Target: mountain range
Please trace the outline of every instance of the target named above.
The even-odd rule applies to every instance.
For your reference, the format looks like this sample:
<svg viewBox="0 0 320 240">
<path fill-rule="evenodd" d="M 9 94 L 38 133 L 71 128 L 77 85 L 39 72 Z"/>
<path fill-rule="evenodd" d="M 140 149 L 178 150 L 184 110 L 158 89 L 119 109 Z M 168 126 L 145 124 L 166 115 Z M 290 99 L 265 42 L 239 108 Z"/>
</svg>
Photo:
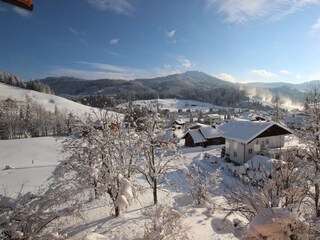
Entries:
<svg viewBox="0 0 320 240">
<path fill-rule="evenodd" d="M 225 91 L 245 91 L 250 94 L 254 88 L 258 98 L 262 94 L 269 94 L 273 95 L 277 94 L 290 99 L 295 102 L 300 102 L 304 97 L 304 91 L 312 84 L 320 81 L 315 81 L 298 84 L 279 82 L 268 83 L 264 82 L 254 82 L 243 84 L 226 81 L 199 71 L 190 71 L 183 73 L 170 75 L 163 77 L 129 80 L 101 79 L 93 80 L 89 80 L 71 77 L 50 77 L 39 80 L 50 86 L 51 89 L 58 95 L 86 96 L 101 95 L 112 96 L 118 98 L 128 98 L 135 99 L 168 98 L 180 98 L 204 101 L 212 99 L 212 94 L 223 95 Z M 244 100 L 243 96 L 239 93 L 239 101 Z"/>
<path fill-rule="evenodd" d="M 213 77 L 201 72 L 194 71 L 181 74 L 176 74 L 160 77 L 145 79 L 137 79 L 129 81 L 125 80 L 103 79 L 93 80 L 89 80 L 70 77 L 50 77 L 39 80 L 50 86 L 51 89 L 58 95 L 64 94 L 73 95 L 94 95 L 98 94 L 105 95 L 112 95 L 124 93 L 145 94 L 160 94 L 164 95 L 169 94 L 178 94 L 186 90 L 194 89 L 213 88 L 220 86 L 232 86 L 232 83 Z"/>
</svg>

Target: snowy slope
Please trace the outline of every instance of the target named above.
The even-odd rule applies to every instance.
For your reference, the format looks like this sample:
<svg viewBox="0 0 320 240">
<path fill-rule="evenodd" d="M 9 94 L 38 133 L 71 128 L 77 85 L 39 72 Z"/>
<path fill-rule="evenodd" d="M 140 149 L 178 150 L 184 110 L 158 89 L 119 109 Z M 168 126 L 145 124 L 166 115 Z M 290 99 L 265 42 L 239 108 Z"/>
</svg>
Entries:
<svg viewBox="0 0 320 240">
<path fill-rule="evenodd" d="M 6 190 L 10 194 L 16 194 L 20 189 L 22 184 L 26 183 L 23 190 L 24 192 L 31 191 L 36 191 L 39 186 L 50 176 L 55 167 L 58 163 L 60 157 L 59 154 L 59 148 L 62 138 L 48 137 L 44 137 L 40 138 L 34 138 L 10 140 L 0 140 L 0 194 Z M 3 170 L 8 165 L 14 169 L 7 170 Z"/>
<path fill-rule="evenodd" d="M 92 108 L 66 99 L 58 96 L 42 93 L 36 91 L 25 89 L 15 87 L 0 83 L 0 100 L 4 100 L 9 98 L 13 99 L 17 101 L 25 101 L 27 96 L 31 98 L 33 102 L 35 102 L 41 105 L 48 111 L 53 112 L 56 106 L 61 110 L 65 109 L 68 111 L 72 111 L 75 115 L 80 116 L 84 114 L 84 113 L 88 113 L 92 112 Z"/>
<path fill-rule="evenodd" d="M 26 183 L 24 187 L 24 192 L 29 191 L 37 191 L 40 185 L 44 183 L 54 169 L 59 160 L 64 156 L 59 155 L 59 148 L 62 138 L 46 137 L 44 138 L 37 138 L 10 140 L 4 140 L 0 141 L 0 194 L 6 192 L 10 195 L 14 195 L 18 193 L 23 183 Z M 146 189 L 143 193 L 139 194 L 139 200 L 133 200 L 129 207 L 118 219 L 111 216 L 111 206 L 105 203 L 109 201 L 104 198 L 86 204 L 81 211 L 85 219 L 72 218 L 62 219 L 61 226 L 63 226 L 62 233 L 66 233 L 69 239 L 82 239 L 86 236 L 90 239 L 95 236 L 104 236 L 104 239 L 143 239 L 144 227 L 148 219 L 145 213 L 152 205 L 152 192 Z M 186 226 L 188 230 L 188 235 L 193 239 L 239 239 L 234 234 L 234 228 L 232 225 L 232 219 L 222 221 L 226 214 L 221 212 L 210 213 L 205 206 L 201 206 L 195 207 L 192 203 L 193 201 L 188 192 L 185 180 L 185 176 L 180 172 L 173 172 L 166 175 L 174 185 L 171 186 L 164 184 L 159 192 L 159 198 L 161 203 L 165 203 L 172 206 L 178 207 L 184 214 L 183 222 Z M 184 158 L 174 163 L 187 166 L 194 161 L 211 170 L 217 169 L 218 165 L 212 165 L 209 160 L 203 160 L 203 148 L 197 148 L 190 149 L 186 148 L 183 154 Z M 219 146 L 205 149 L 212 155 L 219 155 L 221 150 Z M 146 187 L 146 182 L 142 177 L 136 180 Z M 218 196 L 215 201 L 225 204 L 225 200 Z M 3 170 L 5 165 L 10 165 L 15 168 L 8 170 Z"/>
</svg>

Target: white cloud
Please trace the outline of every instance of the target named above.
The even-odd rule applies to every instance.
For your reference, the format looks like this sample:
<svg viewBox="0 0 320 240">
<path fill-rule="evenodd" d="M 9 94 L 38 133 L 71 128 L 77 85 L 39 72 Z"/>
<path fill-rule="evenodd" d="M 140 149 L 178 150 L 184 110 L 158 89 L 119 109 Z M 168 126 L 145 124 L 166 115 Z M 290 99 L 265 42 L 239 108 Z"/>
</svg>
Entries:
<svg viewBox="0 0 320 240">
<path fill-rule="evenodd" d="M 207 6 L 208 9 L 217 8 L 218 13 L 222 13 L 226 17 L 226 21 L 232 23 L 242 23 L 257 19 L 263 18 L 274 19 L 279 19 L 287 15 L 294 13 L 299 10 L 303 9 L 305 6 L 315 4 L 320 4 L 320 0 L 206 0 Z"/>
<path fill-rule="evenodd" d="M 87 34 L 85 32 L 81 32 L 72 27 L 69 27 L 69 31 L 73 34 L 75 35 L 75 36 L 81 43 L 86 44 L 87 44 L 87 41 L 83 39 L 83 36 Z"/>
<path fill-rule="evenodd" d="M 23 17 L 31 17 L 32 15 L 33 14 L 29 11 L 18 7 L 13 7 L 13 8 L 12 10 L 16 13 Z"/>
<path fill-rule="evenodd" d="M 178 60 L 179 60 L 180 66 L 185 69 L 192 67 L 192 64 L 190 60 L 182 56 L 180 56 Z"/>
<path fill-rule="evenodd" d="M 177 29 L 174 30 L 166 32 L 166 36 L 169 38 L 173 38 L 174 37 L 177 30 Z"/>
<path fill-rule="evenodd" d="M 119 53 L 113 51 L 107 50 L 106 51 L 107 53 L 111 55 L 116 57 L 120 58 L 124 57 Z"/>
<path fill-rule="evenodd" d="M 221 73 L 214 76 L 215 77 L 216 77 L 220 79 L 232 82 L 236 82 L 236 78 L 233 76 L 229 74 L 225 73 Z"/>
<path fill-rule="evenodd" d="M 115 45 L 119 43 L 120 39 L 116 38 L 112 39 L 111 39 L 109 43 L 113 45 Z"/>
<path fill-rule="evenodd" d="M 301 75 L 297 74 L 295 77 L 297 78 L 295 79 L 301 79 L 302 78 Z"/>
<path fill-rule="evenodd" d="M 310 33 L 313 34 L 320 30 L 320 17 L 315 24 L 311 27 Z"/>
<path fill-rule="evenodd" d="M 265 70 L 251 70 L 250 73 L 266 78 L 272 78 L 277 76 L 276 74 L 269 72 Z"/>
<path fill-rule="evenodd" d="M 87 0 L 88 2 L 89 3 L 99 10 L 103 11 L 108 10 L 116 12 L 116 13 L 128 15 L 132 13 L 133 9 L 133 7 L 129 1 L 127 0 Z"/>
<path fill-rule="evenodd" d="M 57 76 L 71 76 L 88 79 L 100 79 L 104 78 L 113 79 L 120 79 L 131 80 L 139 78 L 149 78 L 159 76 L 164 76 L 177 73 L 180 73 L 180 69 L 176 69 L 172 68 L 168 69 L 164 67 L 160 68 L 156 68 L 145 70 L 136 68 L 114 65 L 101 63 L 89 62 L 85 62 L 81 61 L 77 63 L 81 65 L 77 68 L 54 67 L 50 73 Z M 84 70 L 84 66 L 86 66 Z"/>
<path fill-rule="evenodd" d="M 287 70 L 285 69 L 282 70 L 280 70 L 279 73 L 282 74 L 286 74 L 286 75 L 291 73 Z"/>
<path fill-rule="evenodd" d="M 70 26 L 69 31 L 76 35 L 80 35 L 80 33 L 76 30 L 73 28 L 71 27 Z"/>
<path fill-rule="evenodd" d="M 114 65 L 109 64 L 99 63 L 91 62 L 79 61 L 78 63 L 82 64 L 87 65 L 93 68 L 103 70 L 114 72 L 124 73 L 128 73 L 132 72 L 139 73 L 139 72 L 141 73 L 144 71 L 139 69 L 127 67 Z"/>
</svg>

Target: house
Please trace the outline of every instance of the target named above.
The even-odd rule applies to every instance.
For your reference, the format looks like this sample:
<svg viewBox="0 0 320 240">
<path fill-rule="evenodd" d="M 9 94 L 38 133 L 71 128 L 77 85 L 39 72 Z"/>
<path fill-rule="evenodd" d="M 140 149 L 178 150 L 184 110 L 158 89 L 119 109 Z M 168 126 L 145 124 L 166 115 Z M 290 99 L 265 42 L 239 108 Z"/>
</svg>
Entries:
<svg viewBox="0 0 320 240">
<path fill-rule="evenodd" d="M 186 140 L 185 141 L 185 146 L 190 147 L 195 147 L 200 146 L 205 147 L 211 145 L 220 145 L 225 143 L 225 139 L 222 136 L 222 132 L 210 126 L 204 126 L 206 127 L 202 127 L 195 129 L 191 129 L 185 133 L 185 135 L 181 138 Z"/>
<path fill-rule="evenodd" d="M 304 121 L 307 117 L 306 117 L 305 113 L 301 112 L 292 112 L 294 113 L 289 113 L 285 116 L 284 121 L 287 125 L 289 128 L 296 129 L 301 129 L 303 127 Z"/>
<path fill-rule="evenodd" d="M 185 121 L 181 119 L 177 119 L 179 120 L 175 120 L 172 124 L 172 126 L 175 130 L 180 129 L 184 129 L 185 123 Z"/>
<path fill-rule="evenodd" d="M 243 164 L 254 156 L 258 154 L 265 149 L 280 148 L 284 146 L 284 136 L 288 134 L 292 134 L 292 132 L 288 129 L 275 122 L 271 122 L 253 121 L 241 119 L 231 119 L 229 122 L 219 127 L 219 130 L 223 132 L 223 137 L 225 137 L 225 152 L 226 156 L 232 161 L 239 164 Z"/>
<path fill-rule="evenodd" d="M 204 123 L 209 124 L 207 125 L 212 125 L 214 122 L 219 121 L 221 120 L 221 116 L 218 114 L 209 114 L 205 116 L 204 119 Z"/>
<path fill-rule="evenodd" d="M 197 123 L 192 123 L 188 128 L 189 130 L 194 129 L 198 129 L 203 127 L 207 127 L 209 126 L 201 123 L 195 122 Z"/>
</svg>

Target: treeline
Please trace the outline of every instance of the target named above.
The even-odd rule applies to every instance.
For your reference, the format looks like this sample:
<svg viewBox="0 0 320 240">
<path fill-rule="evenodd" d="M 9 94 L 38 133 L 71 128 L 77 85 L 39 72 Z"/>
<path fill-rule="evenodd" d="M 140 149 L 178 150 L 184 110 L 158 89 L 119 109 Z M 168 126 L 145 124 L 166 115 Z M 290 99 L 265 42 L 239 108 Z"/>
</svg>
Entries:
<svg viewBox="0 0 320 240">
<path fill-rule="evenodd" d="M 0 101 L 0 139 L 13 139 L 18 138 L 39 137 L 51 135 L 64 135 L 68 134 L 71 130 L 71 125 L 75 118 L 71 113 L 67 113 L 62 111 L 56 107 L 54 113 L 47 111 L 40 105 L 36 103 L 32 102 L 30 98 L 27 98 L 25 102 L 17 102 L 13 100 L 9 99 L 4 101 Z"/>
<path fill-rule="evenodd" d="M 5 72 L 0 72 L 0 82 L 5 83 L 5 84 L 21 88 L 24 88 L 40 92 L 48 94 L 54 94 L 54 93 L 50 87 L 46 84 L 40 81 L 36 80 L 25 82 L 19 78 L 19 77 L 14 74 L 9 73 Z"/>
<path fill-rule="evenodd" d="M 194 89 L 193 91 L 189 91 L 184 93 L 184 98 L 194 100 L 211 103 L 215 105 L 222 106 L 231 106 L 235 107 L 237 106 L 244 101 L 248 101 L 249 97 L 248 99 L 246 92 L 232 87 L 218 87 L 218 88 L 207 90 L 202 90 Z"/>
<path fill-rule="evenodd" d="M 84 105 L 86 105 L 98 108 L 113 108 L 122 103 L 123 103 L 123 100 L 114 98 L 109 96 L 103 95 L 98 95 L 82 96 L 68 95 L 64 94 L 60 96 L 63 97 L 72 101 L 80 103 Z"/>
<path fill-rule="evenodd" d="M 182 91 L 178 93 L 141 93 L 131 92 L 114 94 L 113 96 L 105 95 L 78 96 L 70 95 L 61 95 L 64 97 L 71 100 L 82 103 L 82 104 L 100 108 L 110 107 L 114 107 L 124 102 L 139 100 L 163 99 L 170 98 L 185 99 L 206 102 L 211 103 L 215 105 L 222 106 L 228 106 L 237 107 L 244 106 L 249 107 L 250 103 L 245 91 L 230 87 L 221 87 L 214 90 L 191 89 L 188 91 Z"/>
</svg>

